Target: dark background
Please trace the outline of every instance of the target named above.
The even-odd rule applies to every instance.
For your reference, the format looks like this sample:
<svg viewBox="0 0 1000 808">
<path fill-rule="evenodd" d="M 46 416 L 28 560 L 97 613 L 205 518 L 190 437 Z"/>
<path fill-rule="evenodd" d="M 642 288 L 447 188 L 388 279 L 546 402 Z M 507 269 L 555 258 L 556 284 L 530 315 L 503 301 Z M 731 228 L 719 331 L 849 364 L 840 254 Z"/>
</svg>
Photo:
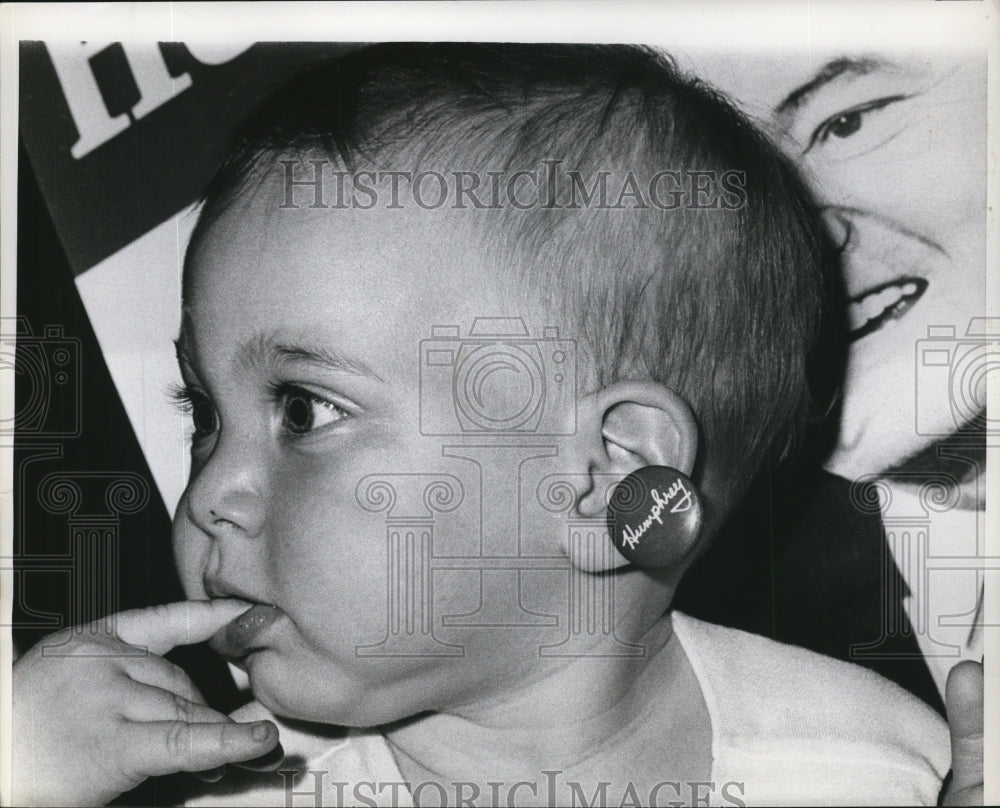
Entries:
<svg viewBox="0 0 1000 808">
<path fill-rule="evenodd" d="M 118 527 L 119 560 L 113 571 L 118 607 L 124 609 L 174 601 L 182 597 L 170 549 L 170 519 L 121 404 L 73 280 L 73 275 L 23 147 L 19 150 L 17 312 L 35 336 L 45 334 L 45 326 L 60 325 L 64 336 L 78 340 L 77 368 L 81 381 L 79 402 L 52 397 L 47 424 L 55 430 L 62 423 L 79 424 L 79 435 L 56 439 L 19 431 L 15 439 L 14 466 L 17 476 L 14 516 L 15 552 L 15 583 L 12 632 L 15 646 L 21 652 L 55 629 L 76 620 L 92 620 L 104 616 L 89 599 L 73 591 L 73 558 L 68 558 L 70 517 L 49 513 L 36 497 L 41 479 L 54 472 L 77 478 L 80 472 L 107 472 L 110 479 L 131 472 L 146 480 L 150 499 L 138 513 L 121 516 Z M 201 648 L 183 648 L 169 656 L 192 672 L 205 696 L 225 709 L 235 707 L 238 698 L 221 661 Z M 122 797 L 122 803 L 165 804 L 174 801 L 179 777 L 146 781 L 141 790 Z M 15 383 L 15 409 L 21 414 L 35 393 L 20 372 Z M 80 510 L 100 510 L 102 492 L 85 490 Z"/>
<path fill-rule="evenodd" d="M 112 42 L 89 58 L 89 67 L 108 115 L 129 113 L 133 121 L 125 130 L 77 160 L 69 150 L 79 136 L 45 43 L 23 41 L 20 45 L 20 131 L 18 161 L 18 217 L 17 322 L 3 321 L 3 334 L 19 333 L 19 348 L 12 362 L 10 342 L 1 338 L 3 367 L 15 370 L 15 423 L 0 426 L 15 442 L 14 564 L 15 571 L 14 639 L 21 651 L 58 627 L 97 619 L 109 611 L 165 602 L 181 597 L 169 544 L 170 520 L 112 380 L 73 279 L 195 201 L 238 123 L 265 96 L 300 71 L 344 48 L 328 43 L 259 43 L 222 65 L 201 65 L 181 43 L 159 44 L 159 51 L 170 75 L 190 74 L 192 85 L 137 121 L 129 111 L 142 98 L 122 45 Z M 89 572 L 95 591 L 106 570 L 84 570 L 74 554 L 72 530 L 93 525 L 113 531 L 118 537 L 113 576 L 104 593 L 88 592 L 73 579 Z M 106 492 L 118 479 L 146 490 L 149 499 L 128 514 L 110 507 Z M 69 481 L 83 495 L 73 508 L 56 508 L 43 489 L 53 475 Z"/>
<path fill-rule="evenodd" d="M 170 74 L 190 73 L 193 85 L 77 161 L 69 151 L 78 134 L 45 44 L 22 41 L 20 51 L 20 129 L 18 160 L 17 321 L 3 320 L 0 338 L 0 366 L 15 373 L 15 422 L 0 424 L 0 434 L 14 445 L 15 498 L 14 509 L 14 599 L 12 629 L 15 651 L 22 653 L 55 629 L 94 621 L 116 611 L 183 599 L 170 548 L 170 519 L 117 392 L 73 279 L 195 201 L 238 122 L 265 96 L 297 72 L 343 48 L 332 44 L 257 45 L 223 65 L 203 66 L 179 43 L 158 46 Z M 121 46 L 111 43 L 89 62 L 108 114 L 128 112 L 141 98 Z M 202 646 L 175 649 L 168 657 L 187 669 L 207 700 L 226 713 L 241 702 L 222 661 Z M 182 777 L 152 779 L 118 801 L 124 804 L 177 804 Z M 108 491 L 121 481 L 143 494 L 131 508 L 114 508 Z M 77 503 L 62 499 L 50 483 L 66 483 L 80 493 Z M 79 553 L 80 544 L 100 535 L 105 545 L 91 553 Z M 8 336 L 18 335 L 16 357 Z"/>
</svg>

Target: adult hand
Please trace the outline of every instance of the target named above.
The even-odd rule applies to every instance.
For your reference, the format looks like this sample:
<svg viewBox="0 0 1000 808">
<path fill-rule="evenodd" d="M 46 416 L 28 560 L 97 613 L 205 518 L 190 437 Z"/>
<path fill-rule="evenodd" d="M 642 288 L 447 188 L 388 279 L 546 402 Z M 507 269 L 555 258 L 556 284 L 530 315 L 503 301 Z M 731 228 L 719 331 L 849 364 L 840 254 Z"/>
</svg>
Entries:
<svg viewBox="0 0 1000 808">
<path fill-rule="evenodd" d="M 946 707 L 951 737 L 952 757 L 952 773 L 950 781 L 942 793 L 941 804 L 949 806 L 983 805 L 984 764 L 983 737 L 984 682 L 982 665 L 972 661 L 963 661 L 950 670 L 946 686 Z"/>
</svg>

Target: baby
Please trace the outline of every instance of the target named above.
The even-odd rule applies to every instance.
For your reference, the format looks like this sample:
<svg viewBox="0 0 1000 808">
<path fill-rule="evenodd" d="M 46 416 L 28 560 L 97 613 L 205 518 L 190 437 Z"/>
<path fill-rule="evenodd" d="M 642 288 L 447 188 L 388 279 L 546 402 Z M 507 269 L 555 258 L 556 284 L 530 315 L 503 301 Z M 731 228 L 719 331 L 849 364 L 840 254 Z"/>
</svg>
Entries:
<svg viewBox="0 0 1000 808">
<path fill-rule="evenodd" d="M 14 803 L 104 803 L 155 775 L 189 770 L 209 781 L 190 804 L 342 805 L 935 803 L 949 761 L 946 726 L 927 706 L 868 671 L 669 611 L 676 586 L 769 455 L 790 451 L 833 393 L 809 386 L 808 363 L 839 360 L 837 270 L 809 196 L 787 163 L 733 108 L 646 49 L 623 46 L 387 45 L 356 49 L 290 84 L 248 122 L 210 186 L 187 253 L 178 355 L 193 426 L 191 479 L 174 517 L 174 551 L 189 602 L 116 615 L 116 637 L 68 631 L 42 641 L 14 666 Z M 161 657 L 174 646 L 205 640 L 247 674 L 255 700 L 229 717 L 209 707 L 184 672 Z M 255 773 L 217 767 L 247 761 L 263 769 Z"/>
</svg>

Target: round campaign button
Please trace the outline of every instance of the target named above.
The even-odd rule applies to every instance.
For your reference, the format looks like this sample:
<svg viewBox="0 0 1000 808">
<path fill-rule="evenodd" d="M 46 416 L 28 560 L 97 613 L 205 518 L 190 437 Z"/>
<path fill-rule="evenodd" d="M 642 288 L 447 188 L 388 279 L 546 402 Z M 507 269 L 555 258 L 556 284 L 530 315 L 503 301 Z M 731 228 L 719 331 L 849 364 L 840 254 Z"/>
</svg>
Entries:
<svg viewBox="0 0 1000 808">
<path fill-rule="evenodd" d="M 689 550 L 701 529 L 703 515 L 702 504 L 692 481 L 676 469 L 664 466 L 646 466 L 631 473 L 614 488 L 608 503 L 608 522 L 613 542 L 622 555 L 637 566 L 658 567 L 671 563 Z"/>
</svg>

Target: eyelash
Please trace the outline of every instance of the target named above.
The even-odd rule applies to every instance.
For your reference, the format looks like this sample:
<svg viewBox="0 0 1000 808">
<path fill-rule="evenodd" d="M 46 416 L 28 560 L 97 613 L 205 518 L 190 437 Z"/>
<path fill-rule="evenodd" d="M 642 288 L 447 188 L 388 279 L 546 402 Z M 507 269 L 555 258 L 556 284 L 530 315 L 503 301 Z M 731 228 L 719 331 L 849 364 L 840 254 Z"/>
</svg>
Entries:
<svg viewBox="0 0 1000 808">
<path fill-rule="evenodd" d="M 324 424 L 316 428 L 309 428 L 298 431 L 288 427 L 287 423 L 283 424 L 294 435 L 305 435 L 338 422 L 349 415 L 345 409 L 333 401 L 310 391 L 297 385 L 284 382 L 268 384 L 268 389 L 272 400 L 277 404 L 294 399 L 303 399 L 311 405 L 322 407 L 336 415 L 336 420 L 328 424 Z M 288 410 L 283 411 L 283 421 L 287 420 Z"/>
<path fill-rule="evenodd" d="M 853 114 L 863 115 L 866 113 L 878 110 L 909 97 L 905 95 L 895 95 L 874 100 L 853 108 L 841 111 L 823 121 L 816 129 L 811 136 L 805 151 L 809 152 L 818 141 L 824 143 L 828 140 L 829 129 L 837 120 Z"/>
<path fill-rule="evenodd" d="M 206 437 L 214 432 L 214 426 L 211 431 L 205 432 L 199 428 L 196 408 L 204 404 L 211 407 L 208 397 L 199 391 L 187 385 L 176 385 L 170 392 L 170 397 L 173 403 L 183 412 L 192 416 L 195 427 L 193 437 L 195 441 Z M 210 412 L 214 421 L 216 417 L 213 406 Z"/>
<path fill-rule="evenodd" d="M 338 422 L 349 415 L 345 409 L 334 402 L 297 385 L 284 382 L 267 384 L 269 396 L 273 403 L 286 406 L 282 413 L 283 426 L 293 435 L 305 435 Z M 184 412 L 192 415 L 195 429 L 193 439 L 198 441 L 214 433 L 217 427 L 217 416 L 207 396 L 194 388 L 184 385 L 178 385 L 171 391 L 170 396 L 174 403 Z M 319 406 L 331 412 L 337 417 L 329 424 L 323 424 L 315 428 L 310 424 L 304 428 L 297 429 L 289 424 L 287 406 L 290 400 L 305 400 L 309 406 Z M 212 428 L 199 427 L 197 409 L 201 404 L 211 407 Z"/>
</svg>

